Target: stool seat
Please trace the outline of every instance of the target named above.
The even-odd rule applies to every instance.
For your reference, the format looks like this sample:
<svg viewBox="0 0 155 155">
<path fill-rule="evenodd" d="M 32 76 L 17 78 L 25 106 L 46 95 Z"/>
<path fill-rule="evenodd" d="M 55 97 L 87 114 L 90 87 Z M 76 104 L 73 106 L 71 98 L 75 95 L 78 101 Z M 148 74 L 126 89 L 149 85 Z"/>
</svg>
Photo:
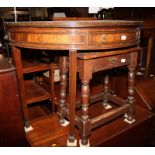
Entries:
<svg viewBox="0 0 155 155">
<path fill-rule="evenodd" d="M 114 55 L 120 54 L 127 53 L 137 50 L 139 50 L 140 52 L 141 48 L 139 47 L 134 47 L 132 48 L 127 49 L 123 50 L 125 49 L 119 50 L 121 49 L 117 50 L 109 50 L 99 51 L 85 52 L 79 52 L 77 56 L 79 59 L 90 59 L 102 57 Z"/>
</svg>

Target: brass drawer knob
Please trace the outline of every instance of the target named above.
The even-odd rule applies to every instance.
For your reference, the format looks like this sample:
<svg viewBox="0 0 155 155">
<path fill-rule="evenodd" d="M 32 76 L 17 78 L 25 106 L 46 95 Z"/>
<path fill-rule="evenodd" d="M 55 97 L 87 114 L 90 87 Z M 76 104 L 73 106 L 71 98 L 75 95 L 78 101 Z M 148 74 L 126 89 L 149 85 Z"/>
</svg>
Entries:
<svg viewBox="0 0 155 155">
<path fill-rule="evenodd" d="M 117 58 L 109 58 L 108 61 L 109 62 L 113 64 L 117 63 Z"/>
</svg>

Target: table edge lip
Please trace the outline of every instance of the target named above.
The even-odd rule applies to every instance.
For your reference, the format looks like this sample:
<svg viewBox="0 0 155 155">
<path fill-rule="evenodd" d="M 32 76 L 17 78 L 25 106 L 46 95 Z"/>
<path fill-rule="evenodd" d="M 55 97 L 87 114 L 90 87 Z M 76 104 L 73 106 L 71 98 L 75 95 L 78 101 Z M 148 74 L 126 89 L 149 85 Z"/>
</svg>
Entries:
<svg viewBox="0 0 155 155">
<path fill-rule="evenodd" d="M 81 28 L 90 27 L 103 27 L 110 26 L 108 27 L 125 26 L 143 26 L 144 21 L 139 21 L 123 20 L 80 20 L 76 21 L 34 21 L 18 22 L 5 22 L 5 25 L 9 27 L 45 27 L 49 28 L 56 27 L 60 28 L 63 27 L 65 28 L 70 27 L 68 28 L 75 27 L 83 27 Z"/>
</svg>

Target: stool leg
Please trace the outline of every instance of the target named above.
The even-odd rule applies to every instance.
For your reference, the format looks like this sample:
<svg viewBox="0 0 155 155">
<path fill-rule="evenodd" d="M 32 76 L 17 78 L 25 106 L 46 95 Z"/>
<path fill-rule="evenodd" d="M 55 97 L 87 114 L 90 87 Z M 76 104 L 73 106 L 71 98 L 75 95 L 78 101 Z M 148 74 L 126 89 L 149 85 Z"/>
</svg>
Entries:
<svg viewBox="0 0 155 155">
<path fill-rule="evenodd" d="M 64 113 L 64 109 L 67 105 L 66 104 L 66 94 L 67 78 L 67 71 L 68 73 L 67 68 L 67 57 L 65 56 L 63 56 L 59 58 L 60 70 L 60 99 L 59 112 L 60 120 L 59 120 L 61 125 L 64 126 L 68 125 L 68 124 L 65 119 L 64 116 L 63 111 Z"/>
<path fill-rule="evenodd" d="M 134 90 L 135 76 L 135 72 L 137 64 L 138 51 L 134 51 L 136 52 L 131 53 L 131 63 L 128 67 L 129 72 L 128 73 L 128 97 L 127 101 L 130 106 L 129 109 L 128 113 L 126 114 L 125 115 L 126 118 L 123 120 L 126 121 L 128 123 L 133 123 L 135 120 L 133 116 L 135 111 L 135 105 Z"/>
<path fill-rule="evenodd" d="M 128 76 L 128 96 L 127 101 L 130 106 L 129 109 L 128 113 L 126 114 L 125 115 L 126 118 L 123 120 L 126 121 L 127 123 L 131 123 L 130 124 L 134 122 L 135 120 L 133 116 L 135 111 L 135 105 L 134 90 L 135 75 L 135 68 L 129 67 L 128 66 L 129 71 Z"/>
<path fill-rule="evenodd" d="M 109 77 L 107 74 L 104 78 L 104 94 L 103 101 L 102 105 L 103 105 L 105 109 L 111 109 L 112 107 L 112 106 L 108 104 L 108 100 L 109 88 Z"/>
<path fill-rule="evenodd" d="M 88 138 L 90 134 L 91 130 L 90 129 L 90 120 L 88 112 L 89 114 L 89 102 L 90 94 L 89 81 L 82 81 L 81 93 L 82 107 L 82 114 L 81 118 L 80 129 L 81 139 L 79 143 L 80 143 L 80 146 L 88 146 L 90 145 L 89 142 Z"/>
</svg>

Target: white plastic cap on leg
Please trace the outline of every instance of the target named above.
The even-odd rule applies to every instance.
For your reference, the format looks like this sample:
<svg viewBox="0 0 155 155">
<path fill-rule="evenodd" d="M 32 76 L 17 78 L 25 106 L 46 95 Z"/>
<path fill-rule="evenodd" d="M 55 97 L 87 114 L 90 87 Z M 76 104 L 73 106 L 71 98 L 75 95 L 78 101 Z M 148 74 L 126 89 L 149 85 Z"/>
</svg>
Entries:
<svg viewBox="0 0 155 155">
<path fill-rule="evenodd" d="M 69 125 L 69 121 L 65 120 L 64 123 L 63 123 L 60 125 L 64 127 Z"/>
<path fill-rule="evenodd" d="M 127 118 L 128 116 L 128 114 L 126 112 L 124 115 L 124 118 Z"/>
<path fill-rule="evenodd" d="M 112 108 L 113 107 L 109 104 L 104 104 L 106 105 L 103 104 L 105 109 L 107 109 L 107 110 Z"/>
<path fill-rule="evenodd" d="M 137 71 L 136 75 L 141 75 L 139 76 L 144 75 L 144 73 L 139 71 Z"/>
<path fill-rule="evenodd" d="M 79 146 L 82 147 L 90 147 L 89 139 L 88 142 L 86 145 L 83 145 L 81 142 L 81 140 L 79 140 Z"/>
<path fill-rule="evenodd" d="M 28 132 L 34 129 L 33 128 L 31 125 L 28 127 L 24 127 L 25 132 Z"/>
<path fill-rule="evenodd" d="M 74 145 L 74 147 L 77 146 L 77 139 L 74 140 L 74 142 L 70 142 L 67 138 L 67 146 L 73 147 Z"/>
<path fill-rule="evenodd" d="M 129 124 L 131 124 L 135 122 L 135 119 L 133 119 L 130 121 L 126 118 L 123 120 Z"/>
</svg>

